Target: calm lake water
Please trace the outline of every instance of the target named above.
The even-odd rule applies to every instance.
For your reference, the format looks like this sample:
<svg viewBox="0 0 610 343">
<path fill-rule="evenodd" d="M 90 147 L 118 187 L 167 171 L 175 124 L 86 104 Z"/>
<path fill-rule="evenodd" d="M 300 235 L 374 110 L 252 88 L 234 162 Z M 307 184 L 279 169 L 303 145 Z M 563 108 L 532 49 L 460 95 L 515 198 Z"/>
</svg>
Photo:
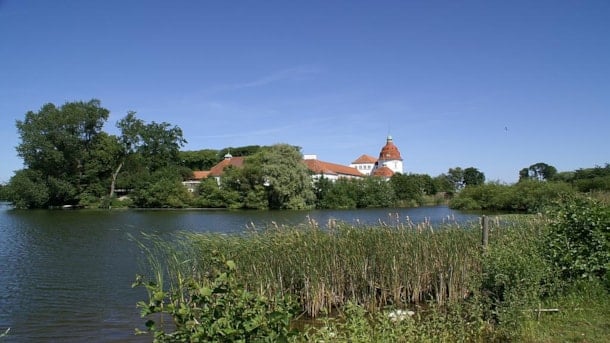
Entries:
<svg viewBox="0 0 610 343">
<path fill-rule="evenodd" d="M 375 224 L 381 221 L 389 224 L 409 220 L 415 223 L 429 221 L 433 224 L 444 222 L 462 222 L 478 220 L 475 214 L 465 214 L 442 207 L 431 207 L 411 209 L 378 209 L 331 211 L 279 211 L 137 210 L 96 211 L 92 210 L 25 211 L 11 210 L 8 206 L 0 204 L 0 333 L 10 328 L 9 335 L 0 340 L 4 342 L 142 342 L 151 341 L 151 336 L 134 336 L 134 328 L 143 328 L 144 321 L 135 306 L 136 302 L 147 299 L 143 289 L 131 289 L 136 274 L 142 271 L 142 254 L 129 238 L 129 234 L 136 236 L 143 232 L 167 235 L 180 230 L 203 232 L 242 232 L 249 226 L 264 227 L 272 222 L 278 225 L 299 225 L 312 219 L 324 226 L 330 219 L 353 223 Z"/>
</svg>

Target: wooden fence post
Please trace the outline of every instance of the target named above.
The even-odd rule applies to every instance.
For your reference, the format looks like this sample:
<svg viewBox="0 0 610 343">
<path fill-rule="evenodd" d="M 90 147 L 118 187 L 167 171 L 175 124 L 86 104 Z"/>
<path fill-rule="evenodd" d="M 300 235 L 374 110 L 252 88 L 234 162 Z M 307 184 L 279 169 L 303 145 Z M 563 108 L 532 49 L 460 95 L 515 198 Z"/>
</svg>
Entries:
<svg viewBox="0 0 610 343">
<path fill-rule="evenodd" d="M 489 233 L 489 218 L 485 215 L 484 214 L 481 218 L 482 224 L 482 246 L 484 250 L 486 250 L 488 245 Z"/>
</svg>

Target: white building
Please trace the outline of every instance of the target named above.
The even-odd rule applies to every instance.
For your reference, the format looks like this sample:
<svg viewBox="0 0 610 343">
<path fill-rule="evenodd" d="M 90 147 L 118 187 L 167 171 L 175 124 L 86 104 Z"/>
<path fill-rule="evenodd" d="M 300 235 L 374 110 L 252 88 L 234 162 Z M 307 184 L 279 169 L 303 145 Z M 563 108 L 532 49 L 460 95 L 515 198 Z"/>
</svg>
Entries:
<svg viewBox="0 0 610 343">
<path fill-rule="evenodd" d="M 399 150 L 393 142 L 392 136 L 388 136 L 385 144 L 382 148 L 379 154 L 379 158 L 375 158 L 369 155 L 362 155 L 349 165 L 366 175 L 371 175 L 380 177 L 389 178 L 396 173 L 403 173 L 403 160 Z"/>
<path fill-rule="evenodd" d="M 403 160 L 401 156 L 400 152 L 396 146 L 393 142 L 392 136 L 388 135 L 387 140 L 385 146 L 381 150 L 377 161 L 373 170 L 372 175 L 375 175 L 375 173 L 385 167 L 389 168 L 393 173 L 403 173 Z"/>
</svg>

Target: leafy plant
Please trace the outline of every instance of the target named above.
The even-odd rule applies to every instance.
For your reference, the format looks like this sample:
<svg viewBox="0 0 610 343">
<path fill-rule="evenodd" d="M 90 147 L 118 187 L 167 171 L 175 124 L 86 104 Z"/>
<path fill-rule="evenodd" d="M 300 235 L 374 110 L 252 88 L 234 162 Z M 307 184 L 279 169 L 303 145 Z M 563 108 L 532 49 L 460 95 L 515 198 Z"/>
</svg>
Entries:
<svg viewBox="0 0 610 343">
<path fill-rule="evenodd" d="M 146 323 L 147 330 L 154 333 L 154 342 L 285 342 L 296 333 L 290 329 L 290 322 L 296 312 L 296 303 L 289 297 L 276 297 L 272 299 L 251 292 L 237 282 L 235 275 L 237 265 L 232 261 L 219 258 L 215 261 L 220 267 L 214 267 L 210 277 L 188 277 L 180 276 L 175 286 L 168 290 L 164 290 L 161 282 L 147 282 L 139 275 L 133 287 L 145 287 L 150 301 L 137 303 L 143 317 L 160 316 L 160 320 L 149 319 Z M 174 322 L 170 325 L 164 325 L 162 316 L 170 316 Z"/>
<path fill-rule="evenodd" d="M 557 203 L 557 206 L 550 211 L 551 222 L 549 226 L 549 231 L 546 237 L 547 255 L 551 262 L 559 268 L 565 278 L 578 278 L 603 277 L 607 274 L 610 267 L 610 208 L 592 199 L 580 197 L 566 197 Z"/>
</svg>

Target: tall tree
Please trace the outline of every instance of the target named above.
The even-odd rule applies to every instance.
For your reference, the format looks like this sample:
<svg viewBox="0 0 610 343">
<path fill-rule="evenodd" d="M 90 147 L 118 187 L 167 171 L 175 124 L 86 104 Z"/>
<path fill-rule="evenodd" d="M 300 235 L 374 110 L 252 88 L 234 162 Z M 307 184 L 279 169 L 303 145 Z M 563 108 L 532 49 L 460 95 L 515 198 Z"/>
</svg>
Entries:
<svg viewBox="0 0 610 343">
<path fill-rule="evenodd" d="M 464 181 L 464 171 L 461 167 L 457 167 L 455 168 L 450 168 L 448 171 L 447 175 L 447 179 L 450 181 L 453 186 L 453 190 L 457 192 L 458 191 L 459 191 L 465 186 Z"/>
<path fill-rule="evenodd" d="M 527 169 L 525 168 L 520 171 L 520 181 L 523 180 L 528 179 L 542 181 L 547 181 L 552 179 L 557 174 L 557 170 L 554 166 L 541 162 L 534 164 L 530 165 Z"/>
<path fill-rule="evenodd" d="M 485 180 L 485 174 L 480 171 L 477 168 L 471 167 L 464 169 L 463 175 L 464 183 L 467 186 L 471 186 L 480 185 L 484 184 Z"/>
<path fill-rule="evenodd" d="M 23 121 L 17 120 L 16 125 L 21 141 L 17 148 L 18 155 L 23 159 L 26 168 L 38 172 L 49 191 L 49 198 L 48 205 L 75 204 L 86 186 L 86 176 L 91 174 L 89 168 L 93 161 L 92 155 L 96 139 L 100 134 L 103 126 L 109 115 L 109 111 L 101 107 L 100 101 L 95 99 L 87 102 L 71 102 L 58 107 L 51 103 L 44 105 L 38 112 L 28 111 Z M 32 203 L 31 206 L 39 206 L 41 203 Z"/>
<path fill-rule="evenodd" d="M 179 151 L 179 158 L 182 165 L 192 170 L 209 170 L 216 164 L 221 160 L 218 157 L 218 151 L 211 149 L 202 149 L 204 150 L 190 151 Z"/>
<path fill-rule="evenodd" d="M 133 159 L 136 165 L 141 165 L 150 174 L 160 169 L 179 164 L 179 150 L 186 142 L 182 135 L 182 130 L 178 127 L 165 122 L 160 123 L 152 122 L 148 125 L 142 120 L 137 118 L 135 112 L 130 111 L 126 116 L 117 122 L 116 126 L 121 130 L 121 134 L 117 139 L 120 146 L 111 180 L 110 193 L 110 198 L 114 195 L 117 179 L 126 163 L 129 159 Z"/>
<path fill-rule="evenodd" d="M 261 193 L 265 196 L 269 208 L 276 209 L 301 209 L 313 207 L 315 200 L 315 196 L 309 171 L 303 161 L 299 148 L 285 144 L 279 144 L 264 148 L 257 153 L 247 158 L 242 171 L 244 178 L 251 186 L 249 196 L 253 199 L 260 199 Z"/>
</svg>

